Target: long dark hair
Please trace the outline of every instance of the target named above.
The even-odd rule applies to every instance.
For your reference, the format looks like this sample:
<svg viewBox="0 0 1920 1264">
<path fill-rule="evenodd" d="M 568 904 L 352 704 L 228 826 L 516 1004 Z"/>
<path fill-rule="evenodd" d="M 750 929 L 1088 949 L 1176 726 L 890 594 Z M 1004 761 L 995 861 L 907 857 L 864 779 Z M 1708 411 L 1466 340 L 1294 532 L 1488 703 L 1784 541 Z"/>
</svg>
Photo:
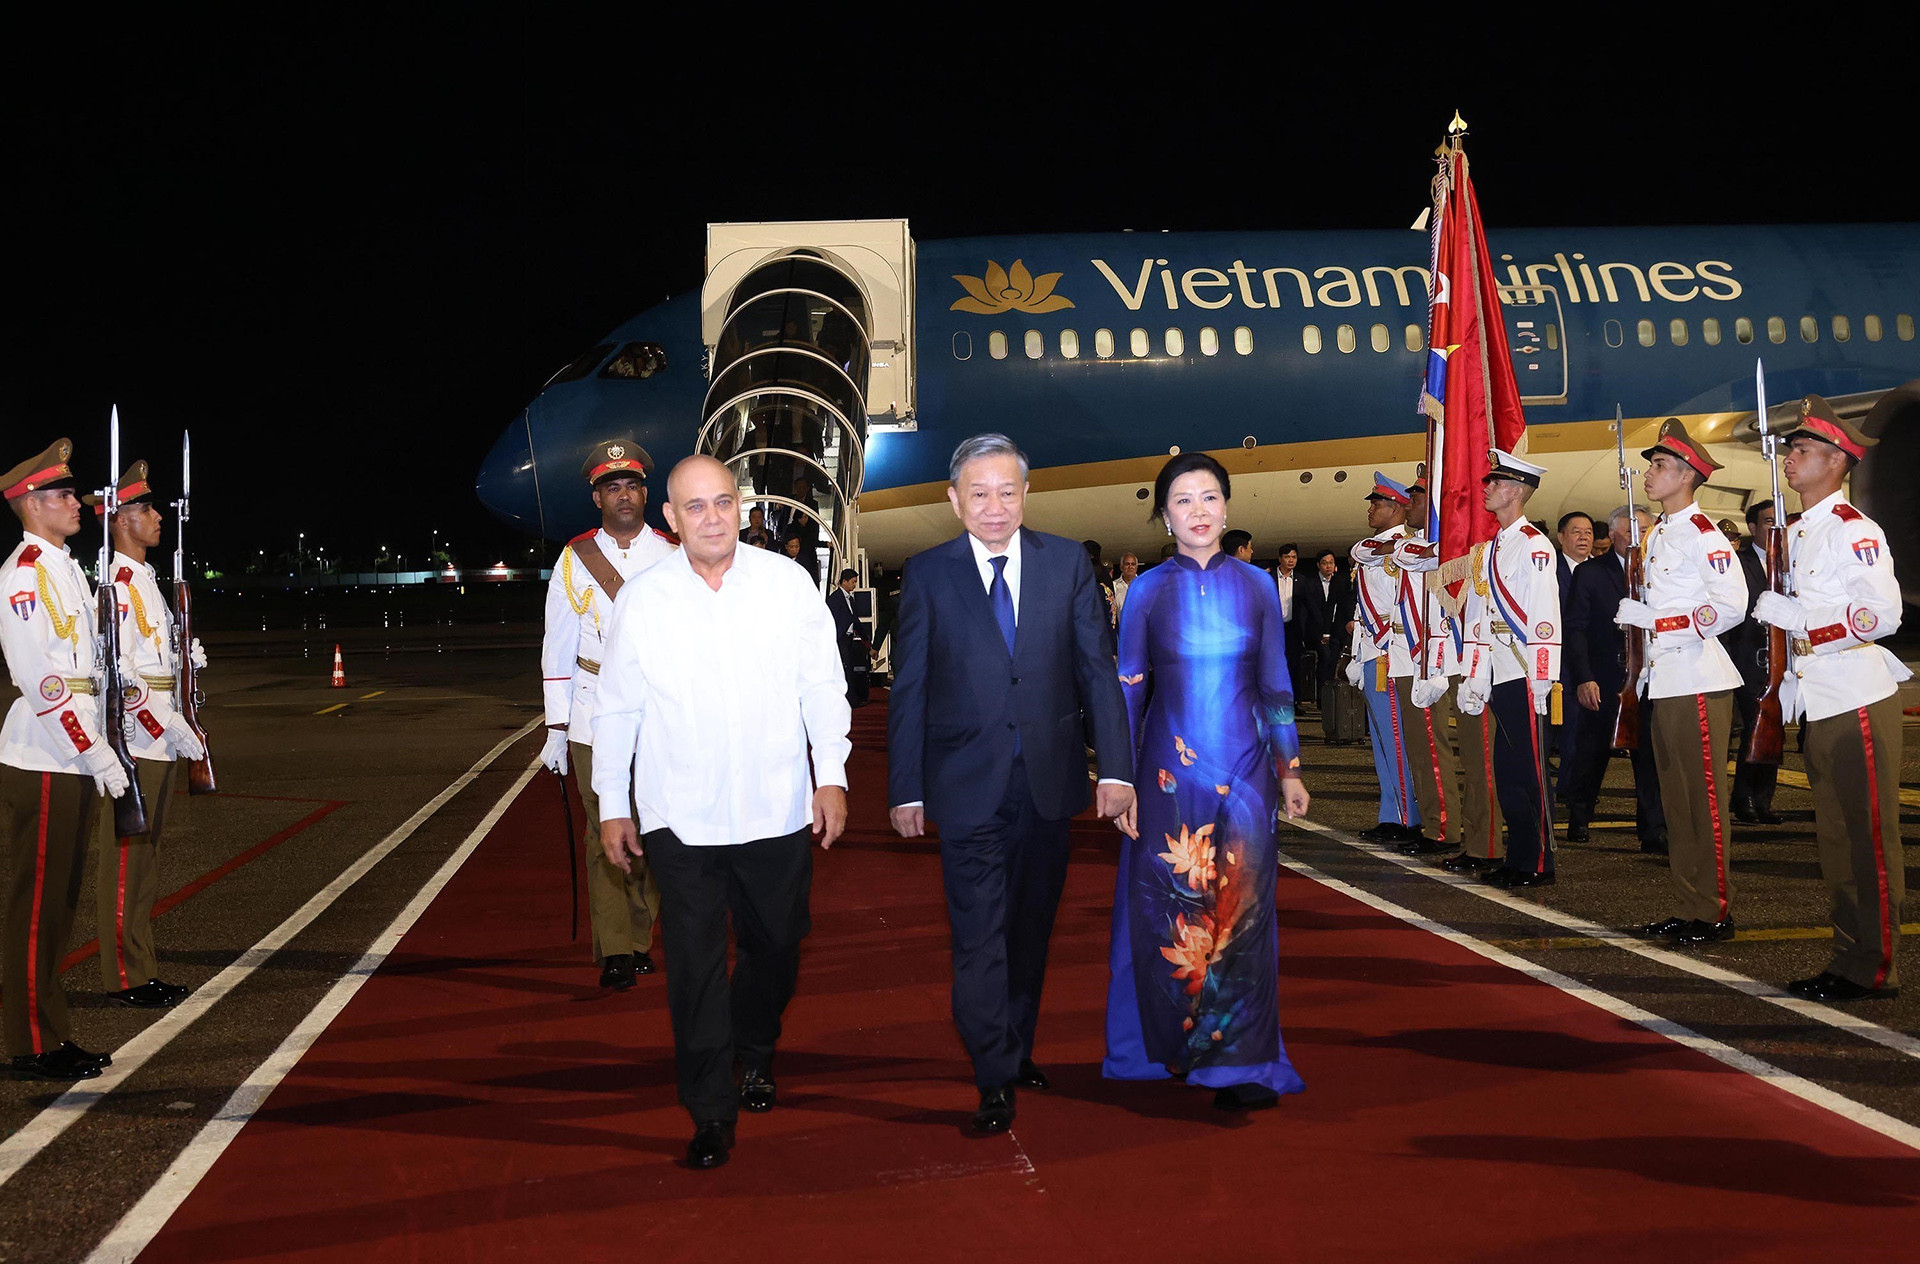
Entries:
<svg viewBox="0 0 1920 1264">
<path fill-rule="evenodd" d="M 1156 477 L 1153 505 L 1149 518 L 1164 518 L 1170 486 L 1178 477 L 1191 472 L 1208 472 L 1216 478 L 1224 500 L 1231 500 L 1230 478 L 1226 469 L 1214 458 L 1203 451 L 1177 454 L 1169 460 Z"/>
</svg>

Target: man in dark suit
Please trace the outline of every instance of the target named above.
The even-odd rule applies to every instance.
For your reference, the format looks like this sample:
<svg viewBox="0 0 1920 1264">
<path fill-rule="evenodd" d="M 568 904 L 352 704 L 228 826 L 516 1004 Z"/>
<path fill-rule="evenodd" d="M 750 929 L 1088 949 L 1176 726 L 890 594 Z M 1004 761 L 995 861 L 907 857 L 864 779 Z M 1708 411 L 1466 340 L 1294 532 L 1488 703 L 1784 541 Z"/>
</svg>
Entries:
<svg viewBox="0 0 1920 1264">
<path fill-rule="evenodd" d="M 1766 538 L 1775 523 L 1774 501 L 1767 499 L 1747 508 L 1748 541 L 1736 554 L 1748 583 L 1748 617 L 1726 636 L 1726 645 L 1743 680 L 1733 699 L 1741 722 L 1743 751 L 1757 718 L 1760 700 L 1769 685 L 1766 661 L 1770 628 L 1751 617 L 1760 595 L 1771 588 L 1764 551 Z M 1732 798 L 1733 816 L 1743 823 L 1779 824 L 1782 819 L 1772 808 L 1778 770 L 1775 766 L 1740 761 L 1736 770 Z"/>
<path fill-rule="evenodd" d="M 1610 550 L 1576 567 L 1565 609 L 1563 682 L 1572 685 L 1572 703 L 1583 712 L 1573 752 L 1563 756 L 1569 820 L 1568 841 L 1585 843 L 1610 758 L 1612 736 L 1625 677 L 1623 632 L 1613 619 L 1627 593 L 1625 560 L 1630 547 L 1629 511 L 1623 506 L 1610 517 Z M 1631 756 L 1636 798 L 1636 827 L 1642 851 L 1666 853 L 1666 824 L 1652 751 L 1651 726 L 1653 699 L 1640 699 L 1640 738 Z M 1640 510 L 1641 538 L 1653 525 L 1650 514 Z"/>
<path fill-rule="evenodd" d="M 846 677 L 849 705 L 858 708 L 869 701 L 869 672 L 873 646 L 867 639 L 852 599 L 858 582 L 858 571 L 846 568 L 840 573 L 838 585 L 827 597 L 827 604 L 835 624 L 836 641 Z"/>
<path fill-rule="evenodd" d="M 1352 617 L 1347 609 L 1351 599 L 1345 577 L 1340 574 L 1336 555 L 1330 548 L 1315 555 L 1315 574 L 1297 583 L 1294 596 L 1296 605 L 1295 623 L 1300 627 L 1302 651 L 1316 656 L 1317 685 L 1323 686 L 1332 681 L 1337 660 L 1347 641 L 1346 622 Z M 1297 695 L 1297 699 L 1311 702 L 1319 697 L 1317 688 Z"/>
<path fill-rule="evenodd" d="M 1568 610 L 1573 570 L 1594 554 L 1595 524 L 1588 514 L 1572 510 L 1559 519 L 1555 538 L 1558 552 L 1557 577 L 1563 615 Z M 1578 748 L 1580 726 L 1584 719 L 1583 709 L 1577 706 L 1573 697 L 1576 683 L 1567 674 L 1566 653 L 1562 654 L 1563 719 L 1560 725 L 1550 727 L 1550 748 L 1557 752 L 1559 763 L 1555 783 L 1555 796 L 1563 800 L 1568 798 L 1570 779 L 1568 770 Z"/>
<path fill-rule="evenodd" d="M 889 718 L 889 795 L 891 823 L 904 838 L 922 835 L 929 817 L 940 824 L 942 868 L 952 935 L 954 1018 L 974 1066 L 980 1104 L 970 1124 L 976 1135 L 1005 1132 L 1015 1116 L 1015 1085 L 1045 1090 L 1048 1079 L 1031 1058 L 1049 939 L 1066 872 L 1069 820 L 1090 802 L 1084 733 L 1096 749 L 1099 784 L 1093 796 L 1101 817 L 1116 817 L 1133 802 L 1131 742 L 1116 671 L 1111 628 L 1087 552 L 1073 541 L 1022 528 L 1028 461 L 1009 438 L 991 433 L 964 440 L 951 458 L 949 498 L 966 532 L 907 561 L 894 640 Z"/>
</svg>

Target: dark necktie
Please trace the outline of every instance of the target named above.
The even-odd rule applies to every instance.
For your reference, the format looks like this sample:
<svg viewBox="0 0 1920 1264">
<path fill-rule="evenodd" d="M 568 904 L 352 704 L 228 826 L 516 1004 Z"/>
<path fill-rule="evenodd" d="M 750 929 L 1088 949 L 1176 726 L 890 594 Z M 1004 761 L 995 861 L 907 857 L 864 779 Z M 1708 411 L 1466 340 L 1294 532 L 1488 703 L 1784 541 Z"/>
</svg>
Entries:
<svg viewBox="0 0 1920 1264">
<path fill-rule="evenodd" d="M 990 602 L 1008 652 L 1013 655 L 1016 637 L 1016 620 L 1011 592 L 1005 576 L 1005 570 L 1008 559 L 1004 556 L 990 558 L 994 574 L 989 591 Z"/>
</svg>

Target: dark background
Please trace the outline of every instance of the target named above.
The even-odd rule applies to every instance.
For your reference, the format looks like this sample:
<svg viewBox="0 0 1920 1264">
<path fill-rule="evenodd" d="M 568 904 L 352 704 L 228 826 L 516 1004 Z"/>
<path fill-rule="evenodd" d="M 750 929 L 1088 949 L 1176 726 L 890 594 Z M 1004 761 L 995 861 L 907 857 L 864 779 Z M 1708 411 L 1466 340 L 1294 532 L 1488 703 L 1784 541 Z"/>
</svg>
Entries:
<svg viewBox="0 0 1920 1264">
<path fill-rule="evenodd" d="M 1424 204 L 1432 150 L 1456 106 L 1471 123 L 1476 182 L 1492 225 L 1911 220 L 1913 22 L 1828 33 L 1767 27 L 1734 9 L 1695 31 L 1610 15 L 1607 34 L 1555 32 L 1573 11 L 1518 11 L 1508 25 L 1419 24 L 1355 11 L 1365 34 L 1266 24 L 1171 30 L 1177 8 L 1048 30 L 960 8 L 873 12 L 855 37 L 741 10 L 721 27 L 693 30 L 677 10 L 410 11 L 404 16 L 255 7 L 158 20 L 90 19 L 16 43 L 7 76 L 13 333 L 0 360 L 0 467 L 70 434 L 84 479 L 103 479 L 108 404 L 121 405 L 127 458 L 146 456 L 171 490 L 181 427 L 196 436 L 195 553 L 222 567 L 305 549 L 369 567 L 379 547 L 421 559 L 435 531 L 463 566 L 526 558 L 530 542 L 491 520 L 471 492 L 480 457 L 552 372 L 639 309 L 700 284 L 707 221 L 906 215 L 917 237 L 1079 230 L 1405 227 Z"/>
</svg>

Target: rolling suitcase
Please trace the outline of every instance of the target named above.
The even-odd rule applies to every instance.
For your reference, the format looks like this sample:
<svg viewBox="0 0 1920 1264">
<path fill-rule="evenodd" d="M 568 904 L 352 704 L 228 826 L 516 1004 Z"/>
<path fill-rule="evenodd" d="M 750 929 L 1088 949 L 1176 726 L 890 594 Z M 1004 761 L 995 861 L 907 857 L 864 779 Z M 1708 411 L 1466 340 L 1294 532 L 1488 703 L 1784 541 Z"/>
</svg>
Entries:
<svg viewBox="0 0 1920 1264">
<path fill-rule="evenodd" d="M 1362 692 L 1346 682 L 1344 661 L 1332 679 L 1321 686 L 1320 707 L 1324 741 L 1329 744 L 1348 744 L 1366 740 L 1366 706 Z"/>
</svg>

